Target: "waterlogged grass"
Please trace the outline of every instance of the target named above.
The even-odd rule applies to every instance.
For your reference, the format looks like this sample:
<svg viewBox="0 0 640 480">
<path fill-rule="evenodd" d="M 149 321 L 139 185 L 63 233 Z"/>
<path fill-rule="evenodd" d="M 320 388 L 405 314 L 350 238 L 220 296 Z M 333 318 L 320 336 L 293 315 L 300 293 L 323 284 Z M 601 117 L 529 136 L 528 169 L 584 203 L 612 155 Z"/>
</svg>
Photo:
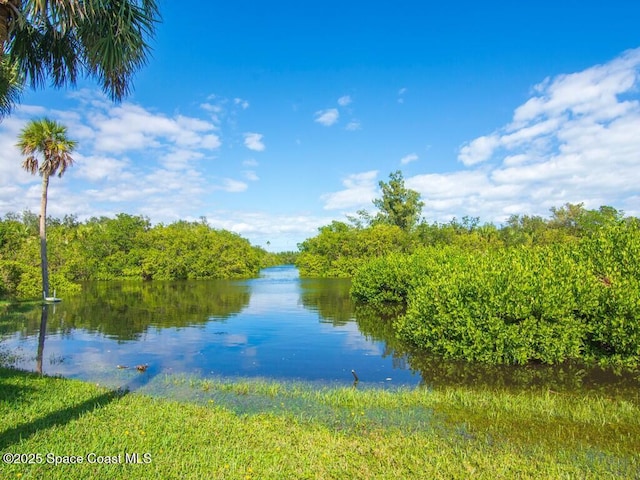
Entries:
<svg viewBox="0 0 640 480">
<path fill-rule="evenodd" d="M 421 389 L 384 390 L 380 389 L 359 389 L 341 386 L 328 387 L 296 382 L 281 383 L 264 380 L 245 380 L 205 379 L 176 375 L 168 375 L 144 390 L 155 396 L 163 396 L 199 404 L 218 405 L 239 414 L 273 413 L 321 423 L 337 429 L 348 429 L 366 424 L 370 427 L 390 427 L 401 428 L 405 431 L 422 431 L 439 426 L 440 422 L 434 421 L 433 411 Z"/>
<path fill-rule="evenodd" d="M 78 381 L 44 377 L 9 369 L 0 369 L 0 446 L 2 453 L 32 454 L 33 464 L 1 464 L 0 478 L 94 479 L 157 478 L 269 479 L 420 478 L 640 478 L 640 402 L 637 397 L 623 398 L 589 394 L 558 394 L 550 391 L 508 392 L 460 388 L 383 390 L 336 387 L 314 388 L 308 385 L 252 381 L 205 380 L 185 377 L 163 377 L 158 384 L 182 397 L 181 401 L 101 387 Z M 70 461 L 72 455 L 83 459 L 82 464 L 48 463 Z"/>
</svg>

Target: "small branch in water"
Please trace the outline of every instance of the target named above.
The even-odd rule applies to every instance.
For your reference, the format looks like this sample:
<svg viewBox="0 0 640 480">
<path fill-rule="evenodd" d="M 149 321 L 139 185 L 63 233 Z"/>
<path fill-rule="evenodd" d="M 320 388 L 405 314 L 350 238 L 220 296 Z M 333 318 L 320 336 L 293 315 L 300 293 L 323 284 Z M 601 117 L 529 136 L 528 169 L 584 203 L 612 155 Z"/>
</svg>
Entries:
<svg viewBox="0 0 640 480">
<path fill-rule="evenodd" d="M 359 381 L 359 379 L 355 371 L 355 370 L 352 369 L 351 372 L 354 378 L 354 383 L 358 383 Z"/>
</svg>

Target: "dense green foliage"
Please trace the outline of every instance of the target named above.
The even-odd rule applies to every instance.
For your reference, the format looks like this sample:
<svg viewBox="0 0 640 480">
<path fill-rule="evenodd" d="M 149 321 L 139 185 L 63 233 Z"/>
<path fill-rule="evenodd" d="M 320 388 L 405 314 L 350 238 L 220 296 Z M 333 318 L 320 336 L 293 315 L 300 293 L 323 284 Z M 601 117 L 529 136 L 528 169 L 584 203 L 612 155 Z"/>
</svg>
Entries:
<svg viewBox="0 0 640 480">
<path fill-rule="evenodd" d="M 368 259 L 396 251 L 405 251 L 409 240 L 405 232 L 395 225 L 376 224 L 368 228 L 354 228 L 343 222 L 334 221 L 330 225 L 320 228 L 320 234 L 315 237 L 306 240 L 299 245 L 300 253 L 295 263 L 303 277 L 350 277 L 354 275 L 358 267 Z"/>
<path fill-rule="evenodd" d="M 532 247 L 576 242 L 581 238 L 591 236 L 604 227 L 615 225 L 624 220 L 624 214 L 612 207 L 604 206 L 594 210 L 587 209 L 581 204 L 567 204 L 561 207 L 551 209 L 552 216 L 548 219 L 539 216 L 513 215 L 500 228 L 490 223 L 481 224 L 479 218 L 466 216 L 461 219 L 454 218 L 448 223 L 428 223 L 424 219 L 407 230 L 391 222 L 389 215 L 383 212 L 373 217 L 362 210 L 357 217 L 348 217 L 349 223 L 335 221 L 319 229 L 319 234 L 299 244 L 300 254 L 295 263 L 303 277 L 352 277 L 359 267 L 369 260 L 394 252 L 413 253 L 428 247 L 454 247 L 471 251 L 483 251 L 515 246 Z M 386 202 L 391 202 L 391 193 L 385 192 L 382 197 Z M 405 201 L 410 201 L 410 190 L 404 189 Z M 396 181 L 402 181 L 401 175 Z"/>
<path fill-rule="evenodd" d="M 523 244 L 500 248 L 467 248 L 457 245 L 427 247 L 411 254 L 394 254 L 371 260 L 360 269 L 354 278 L 352 294 L 359 301 L 379 305 L 389 302 L 406 302 L 406 314 L 398 318 L 395 324 L 399 336 L 430 352 L 444 357 L 496 363 L 526 363 L 532 361 L 552 363 L 575 359 L 637 366 L 640 360 L 640 229 L 637 219 L 627 219 L 601 224 L 581 236 L 563 231 L 564 241 L 531 245 Z"/>
<path fill-rule="evenodd" d="M 297 251 L 285 251 L 283 252 L 268 252 L 265 261 L 267 266 L 288 265 L 292 265 L 296 262 L 299 252 Z"/>
<path fill-rule="evenodd" d="M 534 216 L 512 216 L 500 229 L 491 224 L 479 225 L 479 219 L 466 217 L 446 224 L 428 224 L 423 221 L 410 230 L 402 230 L 381 256 L 359 248 L 365 238 L 375 243 L 375 218 L 366 226 L 359 220 L 352 226 L 342 224 L 339 237 L 326 227 L 315 237 L 302 244 L 299 264 L 302 274 L 349 276 L 355 271 L 351 292 L 356 301 L 381 308 L 391 304 L 401 304 L 407 311 L 394 322 L 396 335 L 439 357 L 483 362 L 493 364 L 557 363 L 574 359 L 637 367 L 640 362 L 640 221 L 607 206 L 590 211 L 581 204 L 567 204 L 559 208 L 551 208 L 551 219 Z M 364 252 L 332 262 L 328 252 Z M 318 268 L 310 269 L 310 258 Z"/>
<path fill-rule="evenodd" d="M 144 217 L 119 214 L 114 218 L 92 218 L 82 223 L 69 216 L 62 220 L 48 219 L 48 247 L 52 286 L 59 293 L 68 294 L 78 290 L 81 282 L 88 280 L 132 279 L 159 280 L 220 278 L 238 278 L 256 276 L 260 268 L 280 262 L 280 257 L 254 246 L 238 235 L 227 231 L 213 229 L 204 222 L 177 222 L 170 225 L 153 225 Z M 38 220 L 36 215 L 27 212 L 21 216 L 8 214 L 0 223 L 0 297 L 28 298 L 41 296 Z"/>
</svg>

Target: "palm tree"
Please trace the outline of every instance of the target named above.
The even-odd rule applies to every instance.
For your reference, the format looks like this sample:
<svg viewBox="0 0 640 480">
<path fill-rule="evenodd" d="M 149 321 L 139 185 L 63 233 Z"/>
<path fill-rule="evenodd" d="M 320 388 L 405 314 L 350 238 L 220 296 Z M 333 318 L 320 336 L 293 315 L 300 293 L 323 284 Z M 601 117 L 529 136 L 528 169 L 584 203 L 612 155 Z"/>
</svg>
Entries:
<svg viewBox="0 0 640 480">
<path fill-rule="evenodd" d="M 41 88 L 50 83 L 55 87 L 74 86 L 79 75 L 93 77 L 99 81 L 103 90 L 112 100 L 119 101 L 131 92 L 132 75 L 146 63 L 150 47 L 147 40 L 153 36 L 159 16 L 156 0 L 0 0 L 0 58 L 6 59 L 8 65 L 16 69 L 22 79 L 34 89 Z M 4 82 L 7 74 L 12 69 L 0 69 L 0 85 Z M 5 96 L 0 103 L 7 102 L 11 105 L 16 102 Z M 7 110 L 0 108 L 0 120 Z"/>
<path fill-rule="evenodd" d="M 15 104 L 19 101 L 23 90 L 24 82 L 24 78 L 20 73 L 17 64 L 11 62 L 7 55 L 0 55 L 0 119 L 10 114 Z"/>
<path fill-rule="evenodd" d="M 69 166 L 73 164 L 71 154 L 77 143 L 67 138 L 67 127 L 47 118 L 29 121 L 19 134 L 17 146 L 21 149 L 23 155 L 27 156 L 22 165 L 24 169 L 33 174 L 39 173 L 42 177 L 42 190 L 39 228 L 43 293 L 44 297 L 49 297 L 48 267 L 46 241 L 46 220 L 47 196 L 49 177 L 56 174 L 61 177 Z M 40 164 L 36 154 L 42 154 L 43 159 Z"/>
</svg>

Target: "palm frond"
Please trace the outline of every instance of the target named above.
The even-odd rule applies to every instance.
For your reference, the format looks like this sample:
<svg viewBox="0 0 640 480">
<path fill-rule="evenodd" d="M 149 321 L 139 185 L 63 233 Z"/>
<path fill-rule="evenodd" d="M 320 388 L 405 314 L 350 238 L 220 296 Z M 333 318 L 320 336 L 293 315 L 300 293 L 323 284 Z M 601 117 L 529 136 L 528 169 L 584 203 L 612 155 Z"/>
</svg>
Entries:
<svg viewBox="0 0 640 480">
<path fill-rule="evenodd" d="M 77 0 L 28 0 L 24 3 L 23 8 L 27 16 L 37 23 L 49 23 L 58 27 L 61 32 L 65 33 L 76 26 L 78 22 L 85 14 L 84 2 Z"/>
<path fill-rule="evenodd" d="M 32 174 L 34 174 L 39 171 L 39 167 L 37 159 L 33 156 L 29 156 L 23 161 L 22 166 L 25 170 Z"/>
<path fill-rule="evenodd" d="M 78 58 L 77 54 L 78 50 L 77 40 L 73 31 L 60 32 L 53 26 L 47 25 L 43 32 L 41 39 L 41 51 L 47 53 L 46 61 L 48 70 L 50 74 L 53 86 L 58 88 L 68 84 L 74 86 L 76 82 L 78 74 Z"/>
<path fill-rule="evenodd" d="M 20 100 L 25 82 L 23 77 L 20 73 L 18 65 L 10 60 L 5 54 L 0 59 L 0 120 L 11 113 L 14 107 Z"/>
<path fill-rule="evenodd" d="M 56 160 L 59 168 L 58 177 L 62 177 L 68 167 L 72 166 L 74 162 L 69 152 L 64 152 L 59 154 Z"/>
<path fill-rule="evenodd" d="M 20 21 L 12 22 L 7 43 L 2 45 L 29 85 L 35 89 L 44 87 L 48 80 L 56 87 L 75 85 L 78 75 L 84 73 L 100 81 L 103 91 L 118 102 L 132 91 L 132 78 L 134 73 L 146 64 L 150 48 L 148 41 L 155 33 L 155 27 L 160 18 L 156 0 L 22 0 L 8 0 L 19 7 Z"/>
<path fill-rule="evenodd" d="M 131 92 L 131 78 L 134 72 L 145 65 L 150 47 L 145 39 L 154 33 L 157 11 L 157 7 L 154 1 L 148 0 L 140 4 L 127 0 L 107 0 L 102 2 L 92 1 L 93 8 L 83 24 L 78 26 L 78 37 L 83 49 L 87 67 L 91 74 L 97 77 L 102 84 L 103 90 L 114 100 L 118 101 Z"/>
<path fill-rule="evenodd" d="M 68 167 L 74 163 L 71 154 L 77 143 L 67 138 L 67 131 L 66 127 L 47 118 L 32 120 L 24 127 L 19 136 L 17 145 L 22 151 L 24 155 L 30 155 L 23 161 L 23 168 L 33 174 L 37 171 L 42 175 L 53 175 L 58 171 L 58 176 L 62 176 Z M 35 156 L 36 152 L 42 154 L 43 160 L 39 164 Z"/>
<path fill-rule="evenodd" d="M 11 61 L 16 63 L 20 71 L 25 77 L 26 82 L 34 89 L 43 88 L 46 83 L 46 79 L 48 75 L 48 68 L 49 64 L 47 52 L 42 50 L 45 43 L 43 40 L 43 32 L 30 23 L 15 27 L 9 47 L 9 54 Z"/>
</svg>

